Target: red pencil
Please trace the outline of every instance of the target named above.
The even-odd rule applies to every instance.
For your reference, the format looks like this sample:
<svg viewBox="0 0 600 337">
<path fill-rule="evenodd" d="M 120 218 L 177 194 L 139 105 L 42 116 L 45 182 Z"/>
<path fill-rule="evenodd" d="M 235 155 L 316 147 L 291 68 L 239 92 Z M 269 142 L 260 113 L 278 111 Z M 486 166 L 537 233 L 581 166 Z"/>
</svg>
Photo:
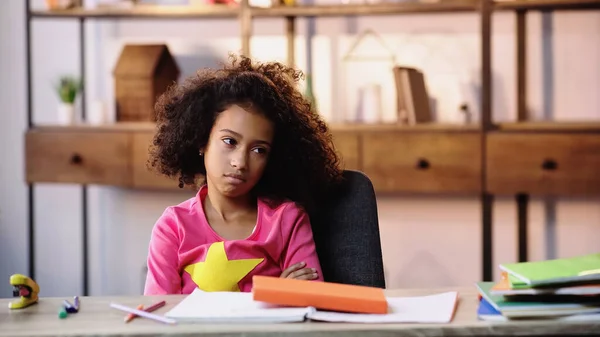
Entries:
<svg viewBox="0 0 600 337">
<path fill-rule="evenodd" d="M 158 302 L 144 309 L 143 309 L 143 305 L 139 305 L 138 308 L 139 310 L 143 310 L 147 312 L 151 312 L 154 311 L 163 306 L 167 303 L 163 300 L 163 301 Z M 131 321 L 132 320 L 136 317 L 138 317 L 138 315 L 134 314 L 128 314 L 124 319 L 126 323 Z"/>
</svg>

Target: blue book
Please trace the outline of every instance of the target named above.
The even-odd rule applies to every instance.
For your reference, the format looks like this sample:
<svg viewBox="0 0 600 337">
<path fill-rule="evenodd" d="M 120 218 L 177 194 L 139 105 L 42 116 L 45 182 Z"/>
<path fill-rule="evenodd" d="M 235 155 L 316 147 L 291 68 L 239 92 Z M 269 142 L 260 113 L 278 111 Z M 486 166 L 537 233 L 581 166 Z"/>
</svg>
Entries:
<svg viewBox="0 0 600 337">
<path fill-rule="evenodd" d="M 486 299 L 482 297 L 480 301 L 478 306 L 477 315 L 480 320 L 491 321 L 504 321 L 508 319 L 502 315 L 502 313 L 492 306 Z"/>
</svg>

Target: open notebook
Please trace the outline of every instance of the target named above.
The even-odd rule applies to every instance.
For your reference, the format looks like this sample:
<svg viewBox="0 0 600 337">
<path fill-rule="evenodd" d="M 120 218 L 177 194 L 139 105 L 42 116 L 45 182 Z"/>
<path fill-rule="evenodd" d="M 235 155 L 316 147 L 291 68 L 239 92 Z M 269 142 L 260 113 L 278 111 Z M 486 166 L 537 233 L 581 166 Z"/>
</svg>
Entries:
<svg viewBox="0 0 600 337">
<path fill-rule="evenodd" d="M 321 311 L 311 307 L 299 308 L 275 306 L 254 300 L 252 293 L 229 292 L 204 292 L 197 289 L 164 315 L 180 322 L 243 323 L 280 323 L 301 322 L 307 319 L 328 322 L 379 323 L 446 323 L 451 321 L 454 314 L 458 298 L 458 292 L 449 292 L 417 297 L 387 297 L 389 309 L 388 314 L 361 314 Z"/>
</svg>

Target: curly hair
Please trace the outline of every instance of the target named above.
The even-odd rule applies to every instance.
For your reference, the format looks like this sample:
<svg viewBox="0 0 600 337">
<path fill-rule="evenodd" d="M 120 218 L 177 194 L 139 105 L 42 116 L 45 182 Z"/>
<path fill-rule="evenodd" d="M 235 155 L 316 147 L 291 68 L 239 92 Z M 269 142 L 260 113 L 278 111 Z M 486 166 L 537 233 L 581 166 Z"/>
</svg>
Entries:
<svg viewBox="0 0 600 337">
<path fill-rule="evenodd" d="M 188 78 L 180 85 L 174 85 L 159 97 L 155 105 L 157 128 L 150 150 L 149 166 L 160 173 L 172 178 L 179 178 L 179 188 L 205 183 L 206 171 L 203 160 L 198 154 L 199 149 L 207 145 L 210 133 L 218 114 L 233 104 L 250 104 L 275 124 L 275 132 L 271 153 L 263 175 L 252 192 L 256 197 L 264 197 L 273 201 L 291 200 L 308 209 L 313 208 L 325 194 L 326 190 L 342 180 L 342 172 L 328 126 L 313 109 L 310 103 L 296 88 L 296 84 L 303 76 L 302 72 L 277 62 L 260 63 L 242 55 L 239 60 L 235 55 L 230 55 L 230 62 L 219 69 L 205 69 Z"/>
</svg>

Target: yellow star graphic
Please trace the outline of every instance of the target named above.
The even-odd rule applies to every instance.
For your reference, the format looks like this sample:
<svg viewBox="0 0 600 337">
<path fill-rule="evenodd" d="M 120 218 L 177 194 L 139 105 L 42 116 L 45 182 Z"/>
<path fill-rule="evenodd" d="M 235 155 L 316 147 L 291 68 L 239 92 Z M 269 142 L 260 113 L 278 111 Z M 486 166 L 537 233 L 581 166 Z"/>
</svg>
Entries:
<svg viewBox="0 0 600 337">
<path fill-rule="evenodd" d="M 240 290 L 238 283 L 253 269 L 264 260 L 263 258 L 253 259 L 228 260 L 224 246 L 224 242 L 214 242 L 209 248 L 204 261 L 196 263 L 186 266 L 184 270 L 189 273 L 192 279 L 201 290 L 209 292 L 218 291 L 230 291 L 239 292 Z"/>
</svg>

